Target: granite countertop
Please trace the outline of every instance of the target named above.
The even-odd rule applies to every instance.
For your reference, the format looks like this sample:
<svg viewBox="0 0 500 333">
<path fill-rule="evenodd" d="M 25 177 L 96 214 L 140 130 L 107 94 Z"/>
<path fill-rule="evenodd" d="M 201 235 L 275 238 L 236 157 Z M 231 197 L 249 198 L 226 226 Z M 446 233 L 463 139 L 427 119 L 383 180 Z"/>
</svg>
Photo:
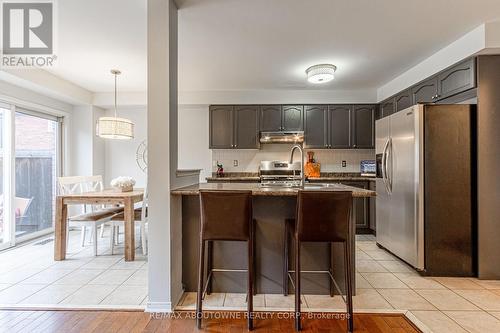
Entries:
<svg viewBox="0 0 500 333">
<path fill-rule="evenodd" d="M 255 183 L 226 183 L 223 182 L 219 183 L 201 183 L 172 190 L 170 194 L 177 195 L 198 195 L 200 190 L 243 190 L 252 191 L 252 194 L 256 196 L 296 196 L 299 189 L 295 188 L 281 187 L 277 186 L 273 187 L 263 187 Z M 372 197 L 376 196 L 376 192 L 359 188 L 338 184 L 330 184 L 326 187 L 318 187 L 311 183 L 310 188 L 305 187 L 307 190 L 320 191 L 351 191 L 353 197 Z"/>
<path fill-rule="evenodd" d="M 333 181 L 375 181 L 376 177 L 363 176 L 359 173 L 347 173 L 331 172 L 329 173 L 321 173 L 320 177 L 314 178 L 309 178 L 306 180 L 310 182 Z M 225 173 L 223 177 L 218 177 L 214 172 L 211 177 L 206 178 L 207 181 L 226 182 L 244 181 L 249 182 L 259 182 L 260 180 L 258 173 L 231 172 Z"/>
</svg>

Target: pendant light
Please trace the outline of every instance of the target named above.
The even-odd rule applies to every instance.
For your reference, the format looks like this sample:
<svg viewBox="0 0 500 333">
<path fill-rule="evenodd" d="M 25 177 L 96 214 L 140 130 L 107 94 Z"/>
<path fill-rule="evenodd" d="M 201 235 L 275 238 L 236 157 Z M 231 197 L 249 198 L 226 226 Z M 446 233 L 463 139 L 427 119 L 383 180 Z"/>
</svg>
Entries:
<svg viewBox="0 0 500 333">
<path fill-rule="evenodd" d="M 122 73 L 118 70 L 114 69 L 110 71 L 114 76 L 114 117 L 100 117 L 98 121 L 96 131 L 98 136 L 103 138 L 110 139 L 118 139 L 123 140 L 130 139 L 134 138 L 134 123 L 128 119 L 122 118 L 117 118 L 117 76 Z"/>
<path fill-rule="evenodd" d="M 337 69 L 335 65 L 329 64 L 321 64 L 315 65 L 310 67 L 306 70 L 307 78 L 310 83 L 319 84 L 328 82 L 334 79 L 334 74 Z"/>
</svg>

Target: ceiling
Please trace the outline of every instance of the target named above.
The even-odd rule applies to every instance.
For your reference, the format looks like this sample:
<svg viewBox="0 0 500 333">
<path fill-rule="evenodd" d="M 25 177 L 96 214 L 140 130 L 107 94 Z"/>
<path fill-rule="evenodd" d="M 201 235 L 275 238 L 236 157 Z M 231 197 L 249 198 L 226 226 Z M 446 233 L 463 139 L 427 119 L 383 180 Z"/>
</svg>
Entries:
<svg viewBox="0 0 500 333">
<path fill-rule="evenodd" d="M 179 89 L 184 91 L 213 90 L 310 89 L 346 90 L 375 88 L 382 85 L 480 24 L 500 17 L 500 0 L 421 0 L 417 1 L 381 0 L 179 0 Z M 58 0 L 59 14 L 58 66 L 52 73 L 94 92 L 113 91 L 113 82 L 109 70 L 114 66 L 124 71 L 118 86 L 121 91 L 145 91 L 147 81 L 146 22 L 146 0 Z M 336 64 L 338 68 L 336 78 L 332 83 L 319 86 L 306 83 L 304 71 L 308 66 L 323 62 Z"/>
</svg>

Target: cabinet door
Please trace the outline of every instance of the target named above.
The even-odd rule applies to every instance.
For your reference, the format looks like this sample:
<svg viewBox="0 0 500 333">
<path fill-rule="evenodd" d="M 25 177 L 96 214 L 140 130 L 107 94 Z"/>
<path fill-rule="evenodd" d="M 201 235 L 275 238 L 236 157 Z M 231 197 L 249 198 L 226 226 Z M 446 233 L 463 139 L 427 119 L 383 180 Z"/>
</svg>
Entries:
<svg viewBox="0 0 500 333">
<path fill-rule="evenodd" d="M 369 203 L 369 225 L 370 229 L 374 232 L 376 231 L 376 197 L 372 197 L 368 199 Z M 369 184 L 369 189 L 372 191 L 376 191 L 376 182 L 374 181 L 370 181 Z"/>
<path fill-rule="evenodd" d="M 380 104 L 380 110 L 379 114 L 381 118 L 386 117 L 394 113 L 395 107 L 394 97 L 389 99 L 384 101 Z"/>
<path fill-rule="evenodd" d="M 329 147 L 338 149 L 351 148 L 352 144 L 352 105 L 330 105 L 329 108 L 329 139 L 330 137 Z"/>
<path fill-rule="evenodd" d="M 235 130 L 234 134 L 235 140 L 235 148 L 242 149 L 255 149 L 259 148 L 259 106 L 234 106 Z"/>
<path fill-rule="evenodd" d="M 209 109 L 209 129 L 210 133 L 209 138 L 209 147 L 212 149 L 225 149 L 234 148 L 233 127 L 233 106 L 229 106 L 225 105 L 221 106 L 213 105 Z"/>
<path fill-rule="evenodd" d="M 354 136 L 352 148 L 360 148 L 373 149 L 375 145 L 375 117 L 376 105 L 353 105 L 353 118 L 354 128 L 353 132 Z"/>
<path fill-rule="evenodd" d="M 260 131 L 280 131 L 282 128 L 282 109 L 281 105 L 262 105 L 260 112 Z"/>
<path fill-rule="evenodd" d="M 475 73 L 475 60 L 476 59 L 472 58 L 458 64 L 447 70 L 442 73 L 438 74 L 438 99 L 445 98 L 462 92 L 475 87 L 476 86 Z"/>
<path fill-rule="evenodd" d="M 328 148 L 328 107 L 325 105 L 311 105 L 309 106 L 304 106 L 305 120 L 305 140 L 304 144 L 306 148 Z"/>
<path fill-rule="evenodd" d="M 287 131 L 303 131 L 303 105 L 284 105 L 282 113 L 282 130 Z"/>
<path fill-rule="evenodd" d="M 433 77 L 415 86 L 411 89 L 412 93 L 412 99 L 413 105 L 420 103 L 429 103 L 435 101 L 437 98 L 438 90 L 437 77 Z"/>
<path fill-rule="evenodd" d="M 395 112 L 397 112 L 405 109 L 413 105 L 412 101 L 411 92 L 411 91 L 412 90 L 408 89 L 396 95 L 395 100 Z"/>
<path fill-rule="evenodd" d="M 353 198 L 353 213 L 355 221 L 356 228 L 357 230 L 364 229 L 369 229 L 369 221 L 368 198 Z M 359 188 L 368 189 L 368 185 L 367 182 L 342 182 L 342 184 Z"/>
</svg>

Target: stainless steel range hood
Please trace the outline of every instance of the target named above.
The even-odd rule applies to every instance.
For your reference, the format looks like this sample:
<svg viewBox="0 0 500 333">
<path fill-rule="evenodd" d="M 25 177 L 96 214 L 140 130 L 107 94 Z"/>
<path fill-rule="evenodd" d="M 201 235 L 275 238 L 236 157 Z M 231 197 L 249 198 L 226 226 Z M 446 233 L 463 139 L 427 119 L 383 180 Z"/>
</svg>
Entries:
<svg viewBox="0 0 500 333">
<path fill-rule="evenodd" d="M 263 143 L 304 143 L 304 131 L 278 131 L 276 132 L 261 132 L 260 137 L 260 142 Z"/>
</svg>

